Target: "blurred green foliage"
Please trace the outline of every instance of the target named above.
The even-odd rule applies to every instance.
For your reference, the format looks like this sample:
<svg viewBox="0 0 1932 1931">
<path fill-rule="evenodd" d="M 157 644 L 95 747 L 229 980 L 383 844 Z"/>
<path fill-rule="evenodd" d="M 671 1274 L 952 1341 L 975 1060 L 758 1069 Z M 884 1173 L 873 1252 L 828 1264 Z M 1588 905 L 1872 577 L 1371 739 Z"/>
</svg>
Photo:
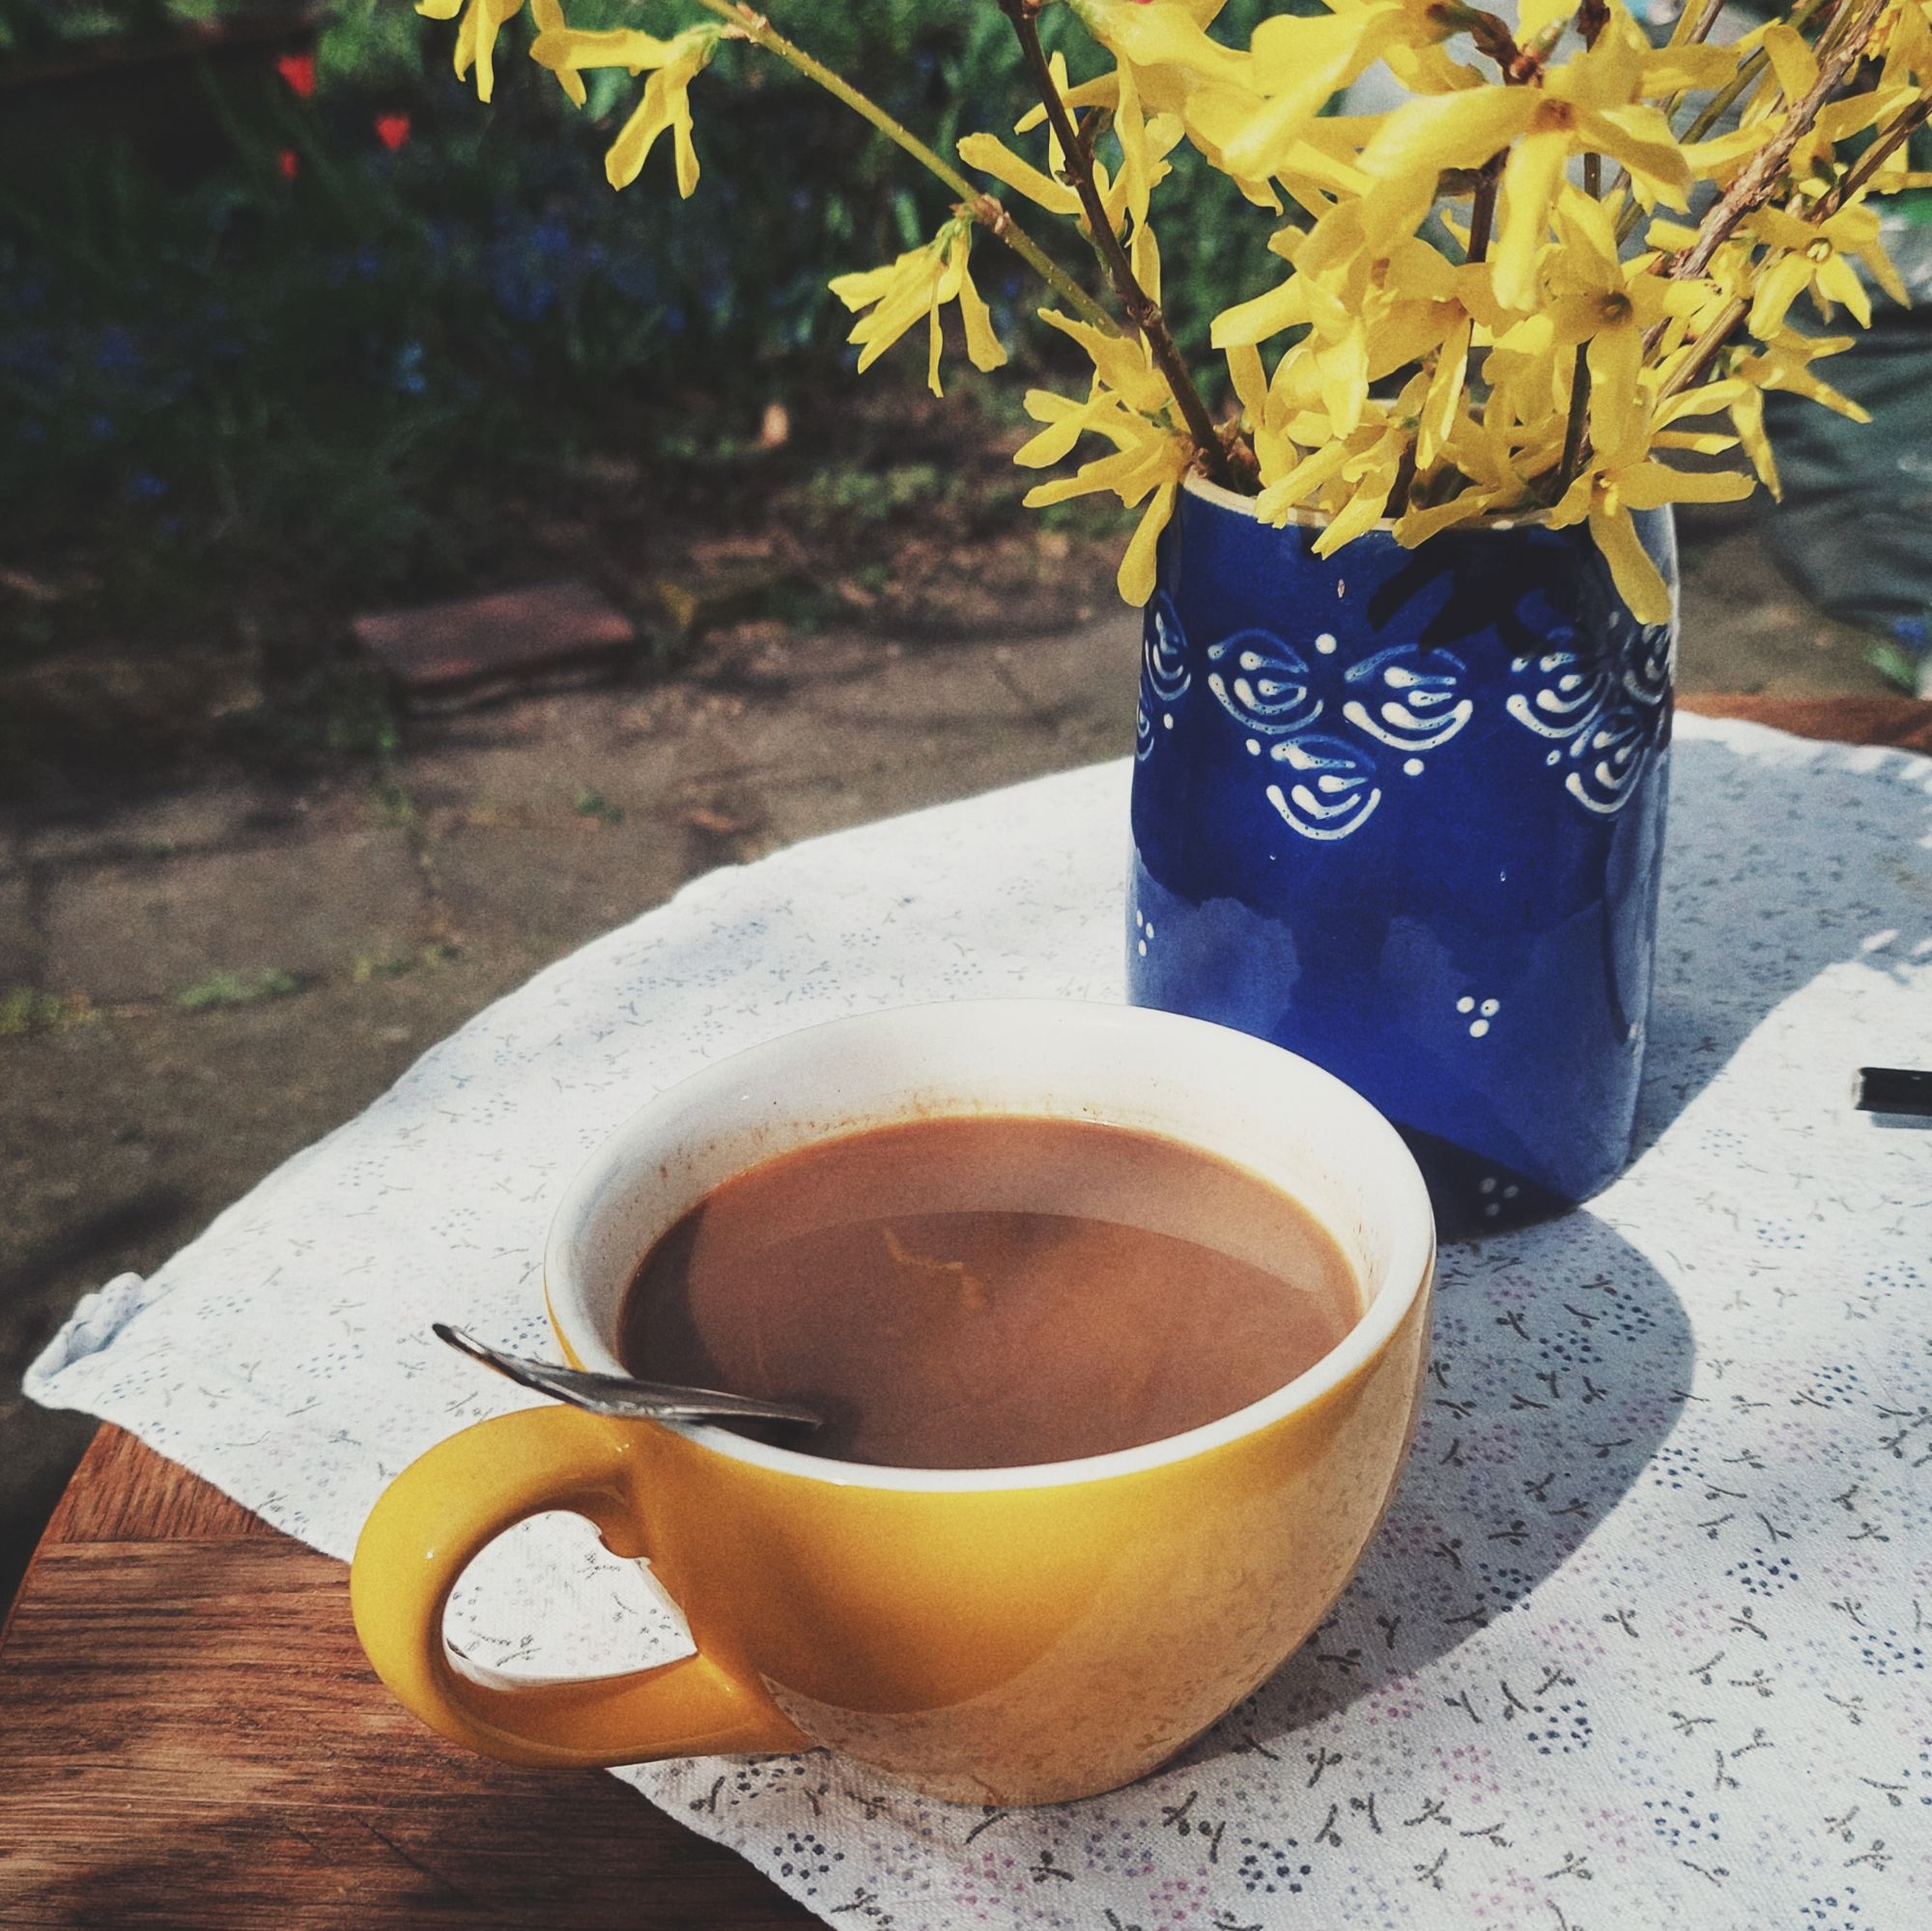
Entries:
<svg viewBox="0 0 1932 1931">
<path fill-rule="evenodd" d="M 312 93 L 276 68 L 272 43 L 247 63 L 185 57 L 151 69 L 144 114 L 164 110 L 159 128 L 90 125 L 83 103 L 0 169 L 0 498 L 21 562 L 112 548 L 103 592 L 129 611 L 201 611 L 220 572 L 280 572 L 304 597 L 377 596 L 447 587 L 504 567 L 503 492 L 540 490 L 594 451 L 621 447 L 664 469 L 703 462 L 763 397 L 852 380 L 829 276 L 883 258 L 929 233 L 948 213 L 946 191 L 810 84 L 746 47 L 727 46 L 693 93 L 703 179 L 692 202 L 677 201 L 666 154 L 621 197 L 604 184 L 601 156 L 639 85 L 617 71 L 594 73 L 586 111 L 572 110 L 549 76 L 516 56 L 530 31 L 522 16 L 507 29 L 494 107 L 482 107 L 448 70 L 454 24 L 423 21 L 401 0 L 340 0 L 315 35 Z M 774 17 L 943 151 L 975 126 L 1005 130 L 1026 103 L 1011 36 L 993 0 L 798 0 Z M 1180 339 L 1201 358 L 1210 313 L 1270 277 L 1263 221 L 1184 150 L 1162 202 L 1167 304 Z M 169 22 L 241 14 L 213 0 L 133 0 L 77 10 L 47 0 L 0 0 L 0 52 L 31 57 L 81 31 L 163 36 Z M 1029 320 L 1038 293 L 994 242 L 981 241 L 975 269 L 1020 360 L 1054 354 Z M 573 21 L 630 20 L 661 32 L 691 17 L 677 0 L 575 0 Z M 1026 225 L 1093 284 L 1076 237 L 1031 210 Z M 921 357 L 907 352 L 868 380 L 919 380 Z M 1238 35 L 1264 0 L 1235 0 L 1225 17 Z M 59 642 L 41 614 L 14 647 Z M 1093 54 L 1069 44 L 1077 77 Z"/>
<path fill-rule="evenodd" d="M 300 979 L 277 967 L 245 973 L 219 970 L 177 994 L 176 1004 L 186 1011 L 207 1011 L 291 996 L 304 989 Z"/>
</svg>

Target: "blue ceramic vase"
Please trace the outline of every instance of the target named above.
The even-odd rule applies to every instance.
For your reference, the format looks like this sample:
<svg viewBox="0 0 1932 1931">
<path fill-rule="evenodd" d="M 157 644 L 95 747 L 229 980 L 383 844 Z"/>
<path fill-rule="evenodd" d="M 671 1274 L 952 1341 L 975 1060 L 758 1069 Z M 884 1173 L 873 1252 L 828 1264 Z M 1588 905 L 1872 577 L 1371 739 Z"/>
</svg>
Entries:
<svg viewBox="0 0 1932 1931">
<path fill-rule="evenodd" d="M 1253 1032 L 1330 1068 L 1385 1112 L 1417 1150 L 1446 1229 L 1513 1222 L 1589 1196 L 1619 1173 L 1631 1150 L 1652 980 L 1676 627 L 1637 624 L 1586 528 L 1495 527 L 1441 533 L 1410 552 L 1378 528 L 1323 559 L 1311 550 L 1320 526 L 1261 525 L 1245 499 L 1193 484 L 1161 541 L 1156 590 L 1145 615 L 1127 941 L 1130 999 Z M 1638 516 L 1638 534 L 1676 593 L 1675 543 L 1668 511 Z"/>
</svg>

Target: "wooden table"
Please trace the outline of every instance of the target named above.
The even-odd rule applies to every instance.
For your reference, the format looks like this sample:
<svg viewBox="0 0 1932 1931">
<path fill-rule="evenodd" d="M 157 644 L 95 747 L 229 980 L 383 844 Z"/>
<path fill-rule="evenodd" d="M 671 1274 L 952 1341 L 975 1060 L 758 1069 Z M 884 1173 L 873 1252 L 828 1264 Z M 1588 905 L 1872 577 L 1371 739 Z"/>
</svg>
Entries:
<svg viewBox="0 0 1932 1931">
<path fill-rule="evenodd" d="M 548 1773 L 498 1765 L 448 1745 L 399 1708 L 366 1665 L 352 1628 L 345 1567 L 289 1538 L 111 1426 L 96 1435 L 39 1548 L 0 1642 L 0 1927 L 335 1927 L 355 1931 L 434 1925 L 543 1927 L 543 1931 L 703 1926 L 709 1931 L 817 1922 L 739 1858 L 695 1835 L 603 1772 Z"/>
<path fill-rule="evenodd" d="M 736 1857 L 702 1840 L 602 1773 L 543 1773 L 497 1765 L 446 1745 L 401 1711 L 368 1670 L 352 1631 L 345 1568 L 287 1538 L 120 1431 L 105 1427 L 86 1454 L 40 1547 L 0 1641 L 0 1931 L 59 1926 L 272 1927 L 540 1926 L 546 1931 L 699 1925 L 711 1931 L 816 1921 Z M 1686 707 L 1750 717 L 1807 734 L 1932 750 L 1932 706 L 1908 699 L 1691 698 Z"/>
</svg>

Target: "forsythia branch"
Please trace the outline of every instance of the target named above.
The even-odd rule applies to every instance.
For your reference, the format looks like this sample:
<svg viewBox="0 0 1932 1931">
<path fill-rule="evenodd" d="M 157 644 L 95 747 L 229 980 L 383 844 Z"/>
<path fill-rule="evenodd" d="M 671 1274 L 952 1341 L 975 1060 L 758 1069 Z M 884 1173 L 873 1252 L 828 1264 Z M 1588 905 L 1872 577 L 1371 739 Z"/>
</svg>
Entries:
<svg viewBox="0 0 1932 1931">
<path fill-rule="evenodd" d="M 1932 117 L 1932 97 L 1916 101 L 1884 133 L 1876 138 L 1846 173 L 1819 202 L 1814 218 L 1827 219 L 1865 186 L 1886 159 Z"/>
<path fill-rule="evenodd" d="M 1810 211 L 1807 218 L 1817 223 L 1828 219 L 1864 187 L 1884 160 L 1932 117 L 1932 99 L 1921 99 L 1905 111 L 1861 156 L 1833 188 Z M 1690 356 L 1662 391 L 1664 398 L 1697 384 L 1748 312 L 1750 302 L 1740 297 L 1728 303 L 1703 332 Z"/>
<path fill-rule="evenodd" d="M 1701 275 L 1722 243 L 1745 217 L 1770 198 L 1792 152 L 1864 54 L 1889 0 L 1865 0 L 1842 39 L 1822 66 L 1814 85 L 1793 105 L 1777 134 L 1755 155 L 1703 217 L 1695 242 L 1672 258 L 1666 271 L 1673 280 Z"/>
<path fill-rule="evenodd" d="M 1065 155 L 1066 170 L 1087 217 L 1091 241 L 1106 270 L 1129 324 L 1145 337 L 1211 480 L 1233 489 L 1236 481 L 1221 439 L 1167 327 L 1158 303 L 1142 288 L 1101 199 L 1093 172 L 1091 153 L 1084 145 L 1056 82 L 1039 39 L 1037 21 L 1037 0 L 997 0 L 1013 28 L 1045 113 Z"/>
<path fill-rule="evenodd" d="M 1541 0 L 1518 29 L 1470 0 L 1266 10 L 1244 47 L 1212 37 L 1215 0 L 1068 0 L 1068 9 L 1115 64 L 1074 87 L 1041 47 L 1042 0 L 999 0 L 1040 104 L 1020 126 L 1050 123 L 1055 159 L 1049 176 L 985 133 L 970 138 L 975 169 L 1081 227 L 1110 283 L 1092 296 L 1020 232 L 1009 208 L 855 88 L 778 34 L 748 0 L 697 0 L 709 18 L 666 40 L 631 28 L 571 28 L 563 0 L 416 0 L 424 14 L 458 21 L 451 58 L 489 99 L 496 40 L 526 4 L 538 28 L 530 52 L 580 107 L 589 68 L 650 75 L 606 159 L 613 186 L 635 179 L 658 137 L 671 134 L 680 192 L 696 186 L 689 88 L 724 37 L 754 43 L 850 107 L 950 188 L 955 213 L 932 241 L 832 286 L 861 319 L 862 369 L 923 319 L 935 387 L 941 308 L 957 300 L 973 360 L 983 369 L 1003 358 L 966 263 L 976 226 L 1014 249 L 1053 293 L 1044 314 L 1094 365 L 1079 392 L 1029 391 L 1025 409 L 1039 428 L 1015 454 L 1029 470 L 1060 466 L 1089 438 L 1106 450 L 1029 493 L 1039 506 L 1100 491 L 1143 509 L 1119 577 L 1129 602 L 1151 594 L 1159 539 L 1189 469 L 1259 485 L 1254 513 L 1273 525 L 1303 513 L 1324 521 L 1315 553 L 1326 556 L 1393 516 L 1395 541 L 1412 548 L 1448 529 L 1526 514 L 1591 529 L 1623 598 L 1643 623 L 1666 621 L 1671 603 L 1633 516 L 1672 500 L 1733 500 L 1754 485 L 1747 472 L 1683 468 L 1673 454 L 1742 447 L 1758 478 L 1776 487 L 1761 392 L 1784 387 L 1854 417 L 1864 413 L 1808 366 L 1843 346 L 1790 320 L 1796 299 L 1870 321 L 1866 276 L 1897 300 L 1906 295 L 1868 195 L 1923 182 L 1908 168 L 1904 145 L 1932 120 L 1932 0 L 1776 0 L 1774 20 L 1740 45 L 1710 45 L 1719 0 L 1690 0 L 1667 47 L 1650 45 L 1621 0 Z M 1269 248 L 1290 266 L 1258 293 L 1237 290 L 1211 327 L 1239 413 L 1217 428 L 1164 319 L 1146 198 L 1182 139 L 1273 224 Z M 1381 63 L 1409 94 L 1385 112 L 1328 117 L 1322 102 Z M 1443 197 L 1472 196 L 1461 262 L 1428 226 Z M 1496 71 L 1485 79 L 1443 49 L 1460 35 Z M 1724 410 L 1736 434 L 1679 427 Z M 1100 157 L 1111 129 L 1122 145 L 1118 180 Z M 1620 244 L 1648 220 L 1648 242 L 1634 259 Z"/>
<path fill-rule="evenodd" d="M 1115 320 L 1021 229 L 999 199 L 981 190 L 877 103 L 773 28 L 761 14 L 730 0 L 696 0 L 702 8 L 729 23 L 742 38 L 776 57 L 850 107 L 952 189 L 961 210 L 1015 253 L 1082 319 L 1111 333 L 1119 331 Z"/>
</svg>

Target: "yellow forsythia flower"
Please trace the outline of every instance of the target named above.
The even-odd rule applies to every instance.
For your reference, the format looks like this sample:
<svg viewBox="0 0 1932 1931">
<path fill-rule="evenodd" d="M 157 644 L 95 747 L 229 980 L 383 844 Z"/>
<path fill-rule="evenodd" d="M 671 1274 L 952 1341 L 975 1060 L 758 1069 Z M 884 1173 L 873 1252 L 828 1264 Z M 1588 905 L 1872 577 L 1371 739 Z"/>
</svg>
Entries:
<svg viewBox="0 0 1932 1931">
<path fill-rule="evenodd" d="M 460 80 L 474 68 L 477 98 L 486 104 L 492 99 L 494 89 L 494 50 L 500 28 L 521 11 L 523 0 L 416 0 L 416 13 L 427 17 L 445 21 L 463 12 L 453 51 L 453 70 Z"/>
<path fill-rule="evenodd" d="M 1320 521 L 1322 555 L 1389 519 L 1404 545 L 1489 517 L 1588 525 L 1630 607 L 1647 623 L 1668 615 L 1668 594 L 1636 537 L 1634 513 L 1676 500 L 1723 500 L 1778 481 L 1764 421 L 1764 392 L 1783 388 L 1861 420 L 1864 412 L 1812 371 L 1850 338 L 1806 336 L 1791 324 L 1795 303 L 1869 322 L 1872 285 L 1904 301 L 1871 198 L 1920 184 L 1905 139 L 1932 97 L 1932 0 L 1786 9 L 1724 45 L 1698 37 L 1709 10 L 1685 6 L 1667 44 L 1653 46 L 1624 0 L 1518 0 L 1511 27 L 1473 0 L 1303 0 L 1268 9 L 1242 45 L 1217 27 L 1224 0 L 1066 0 L 1102 59 L 1048 57 L 1051 92 L 1079 123 L 1081 154 L 1068 156 L 1049 127 L 1034 158 L 987 131 L 958 141 L 959 157 L 1084 240 L 1095 195 L 1110 280 L 1122 246 L 1138 290 L 1116 291 L 1115 313 L 1153 331 L 1162 277 L 1152 204 L 1183 139 L 1268 219 L 1279 280 L 1236 286 L 1211 327 L 1239 412 L 1221 432 L 1253 464 L 1262 519 Z M 1158 539 L 1190 466 L 1218 458 L 1190 440 L 1196 399 L 1139 331 L 1113 332 L 1090 301 L 1085 320 L 1044 312 L 1092 365 L 1085 395 L 1033 390 L 1026 405 L 1038 427 L 1015 460 L 1044 469 L 1096 437 L 1105 451 L 1029 493 L 1036 505 L 1103 490 L 1143 511 L 1119 577 L 1129 600 L 1151 593 Z M 606 159 L 612 185 L 627 185 L 668 132 L 682 194 L 697 184 L 688 88 L 726 36 L 813 71 L 751 12 L 670 36 L 572 30 L 561 0 L 530 0 L 534 57 L 582 106 L 587 69 L 617 67 L 649 79 Z M 972 361 L 984 370 L 1006 359 L 968 267 L 977 217 L 1041 267 L 1035 248 L 986 198 L 969 199 L 932 240 L 881 267 L 835 279 L 863 370 L 924 320 L 929 385 L 939 392 L 943 309 L 957 302 Z M 523 0 L 416 0 L 422 14 L 457 21 L 454 67 L 490 99 L 497 36 Z M 1385 112 L 1331 114 L 1336 93 L 1379 66 L 1406 97 Z M 1695 184 L 1725 191 L 1722 226 L 1678 218 Z M 1736 102 L 1722 130 L 1690 139 L 1691 125 L 1715 92 Z M 1730 471 L 1676 469 L 1677 455 L 1732 458 Z M 1051 265 L 1041 271 L 1074 307 L 1083 299 Z M 1025 137 L 1046 118 L 1037 105 L 1012 129 Z"/>
<path fill-rule="evenodd" d="M 1220 9 L 1179 0 L 1069 0 L 1073 11 L 1093 37 L 1116 56 L 1118 63 L 1143 71 L 1143 97 L 1164 106 L 1194 82 L 1207 81 L 1239 85 L 1246 81 L 1250 58 L 1210 39 L 1205 28 Z"/>
<path fill-rule="evenodd" d="M 530 0 L 532 19 L 538 31 L 539 38 L 568 31 L 559 0 Z M 585 104 L 586 89 L 580 73 L 573 69 L 556 70 L 556 77 L 564 94 L 580 108 Z"/>
<path fill-rule="evenodd" d="M 973 222 L 960 217 L 946 224 L 930 241 L 904 252 L 888 266 L 839 276 L 829 284 L 831 291 L 849 310 L 862 312 L 847 340 L 862 347 L 858 366 L 862 373 L 923 318 L 928 322 L 928 385 L 935 396 L 942 394 L 939 366 L 943 337 L 941 312 L 947 301 L 958 302 L 970 360 L 982 372 L 1004 364 L 1007 355 L 992 329 L 989 313 L 971 277 L 969 264 Z"/>
<path fill-rule="evenodd" d="M 689 91 L 692 80 L 711 62 L 724 31 L 720 26 L 700 25 L 665 40 L 635 30 L 583 31 L 561 27 L 541 32 L 531 47 L 531 58 L 564 77 L 589 69 L 622 68 L 634 74 L 650 71 L 643 95 L 606 155 L 606 172 L 611 187 L 621 189 L 637 179 L 657 140 L 667 131 L 672 135 L 677 184 L 681 197 L 690 198 L 699 179 L 699 165 L 693 141 Z"/>
<path fill-rule="evenodd" d="M 1560 527 L 1587 519 L 1591 532 L 1609 566 L 1616 588 L 1639 623 L 1662 624 L 1672 616 L 1671 599 L 1662 578 L 1636 537 L 1631 511 L 1657 508 L 1675 501 L 1733 501 L 1752 494 L 1752 478 L 1737 472 L 1689 472 L 1659 464 L 1640 453 L 1620 464 L 1597 465 L 1577 479 L 1549 514 L 1550 524 Z"/>
<path fill-rule="evenodd" d="M 1114 454 L 1088 462 L 1072 474 L 1035 487 L 1024 499 L 1029 507 L 1044 506 L 1093 493 L 1111 492 L 1127 507 L 1148 504 L 1123 555 L 1116 580 L 1122 595 L 1128 603 L 1145 603 L 1152 591 L 1158 537 L 1171 516 L 1179 488 L 1192 464 L 1192 449 L 1185 437 L 1158 418 L 1171 399 L 1144 342 L 1109 334 L 1052 310 L 1042 310 L 1040 318 L 1080 346 L 1094 365 L 1094 383 L 1084 403 L 1044 390 L 1028 392 L 1027 412 L 1046 426 L 1015 454 L 1015 462 L 1025 468 L 1046 468 L 1069 455 L 1083 435 L 1096 435 L 1114 445 Z"/>
<path fill-rule="evenodd" d="M 1909 295 L 1881 242 L 1879 216 L 1870 207 L 1861 204 L 1844 209 L 1821 222 L 1806 221 L 1779 208 L 1762 207 L 1747 219 L 1751 234 L 1772 248 L 1783 250 L 1761 274 L 1747 324 L 1751 334 L 1766 342 L 1775 338 L 1796 295 L 1808 290 L 1821 312 L 1829 314 L 1832 301 L 1842 302 L 1864 327 L 1871 323 L 1871 305 L 1852 257 L 1861 260 L 1888 295 L 1900 305 L 1909 305 Z"/>
<path fill-rule="evenodd" d="M 1078 215 L 1081 204 L 1076 189 L 1043 173 L 1015 153 L 995 135 L 981 132 L 966 136 L 957 143 L 957 153 L 968 165 L 989 175 L 1053 214 Z"/>
<path fill-rule="evenodd" d="M 1547 72 L 1542 90 L 1511 90 L 1512 94 L 1541 94 L 1505 166 L 1494 261 L 1496 296 L 1508 307 L 1526 310 L 1537 300 L 1536 266 L 1572 156 L 1594 150 L 1624 165 L 1634 190 L 1648 201 L 1685 207 L 1691 177 L 1661 111 L 1639 101 L 1646 43 L 1627 15 L 1615 13 L 1594 45 Z"/>
</svg>

